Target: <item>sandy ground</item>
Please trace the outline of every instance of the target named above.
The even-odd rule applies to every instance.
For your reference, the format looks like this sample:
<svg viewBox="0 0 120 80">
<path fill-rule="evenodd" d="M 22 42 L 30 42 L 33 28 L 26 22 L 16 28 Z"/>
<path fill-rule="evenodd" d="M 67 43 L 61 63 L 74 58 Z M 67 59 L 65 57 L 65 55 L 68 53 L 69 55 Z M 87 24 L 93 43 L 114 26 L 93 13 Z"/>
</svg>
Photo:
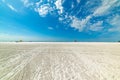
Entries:
<svg viewBox="0 0 120 80">
<path fill-rule="evenodd" d="M 120 80 L 120 44 L 118 43 L 0 43 L 0 80 Z"/>
</svg>

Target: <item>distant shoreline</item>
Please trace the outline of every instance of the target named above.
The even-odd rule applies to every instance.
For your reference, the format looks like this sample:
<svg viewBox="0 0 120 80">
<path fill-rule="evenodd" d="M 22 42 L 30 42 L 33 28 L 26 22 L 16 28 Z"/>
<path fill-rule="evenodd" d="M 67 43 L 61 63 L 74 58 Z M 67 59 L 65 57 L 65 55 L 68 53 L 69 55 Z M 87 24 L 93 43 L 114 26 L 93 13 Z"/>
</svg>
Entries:
<svg viewBox="0 0 120 80">
<path fill-rule="evenodd" d="M 115 43 L 120 44 L 119 42 L 0 42 L 0 44 L 5 43 L 3 44 L 8 44 L 6 43 L 11 44 L 117 44 Z"/>
</svg>

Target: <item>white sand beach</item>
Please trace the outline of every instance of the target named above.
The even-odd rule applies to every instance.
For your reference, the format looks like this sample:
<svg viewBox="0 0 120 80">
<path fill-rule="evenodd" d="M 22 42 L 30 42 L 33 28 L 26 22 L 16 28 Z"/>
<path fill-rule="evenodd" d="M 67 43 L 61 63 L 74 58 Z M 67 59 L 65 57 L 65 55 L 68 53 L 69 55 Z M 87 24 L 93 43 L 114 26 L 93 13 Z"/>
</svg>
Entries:
<svg viewBox="0 0 120 80">
<path fill-rule="evenodd" d="M 52 43 L 46 42 L 48 43 L 44 42 L 39 43 L 35 42 L 30 42 L 32 43 L 27 42 L 17 43 L 13 42 L 11 42 L 6 43 L 0 43 L 0 80 L 120 80 L 120 43 L 100 43 L 94 42 L 88 43 L 90 42 L 81 43 L 83 42 L 77 43 L 78 42 L 74 43 L 67 42 L 69 43 L 62 42 L 64 43 L 55 42 L 57 43 L 51 42 Z"/>
</svg>

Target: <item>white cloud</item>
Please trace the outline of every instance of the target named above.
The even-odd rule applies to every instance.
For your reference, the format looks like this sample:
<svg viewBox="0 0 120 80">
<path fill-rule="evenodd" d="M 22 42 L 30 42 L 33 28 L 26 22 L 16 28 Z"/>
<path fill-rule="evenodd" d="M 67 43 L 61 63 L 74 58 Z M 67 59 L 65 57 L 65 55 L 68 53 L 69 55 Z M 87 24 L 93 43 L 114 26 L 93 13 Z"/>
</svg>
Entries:
<svg viewBox="0 0 120 80">
<path fill-rule="evenodd" d="M 5 2 L 5 0 L 2 0 L 2 2 Z"/>
<path fill-rule="evenodd" d="M 49 30 L 53 30 L 53 27 L 48 27 Z"/>
<path fill-rule="evenodd" d="M 20 0 L 25 4 L 23 5 L 28 6 L 29 2 L 28 0 Z"/>
<path fill-rule="evenodd" d="M 5 1 L 7 0 L 2 0 L 2 2 L 6 4 L 11 10 L 17 12 L 17 9 L 10 4 Z"/>
<path fill-rule="evenodd" d="M 17 11 L 12 5 L 8 4 L 6 5 L 13 11 L 17 12 Z"/>
<path fill-rule="evenodd" d="M 63 12 L 62 0 L 58 0 L 55 2 L 56 8 L 57 9 L 59 10 L 59 14 L 62 14 Z"/>
<path fill-rule="evenodd" d="M 109 22 L 113 27 L 108 30 L 110 32 L 116 32 L 114 31 L 120 32 L 120 15 L 116 15 L 115 17 L 114 15 L 114 19 L 113 17 Z"/>
<path fill-rule="evenodd" d="M 84 19 L 80 20 L 78 18 L 74 17 L 72 19 L 71 27 L 72 27 L 79 30 L 80 32 L 83 31 L 86 26 L 86 25 L 89 21 L 91 17 L 92 16 L 88 16 Z"/>
<path fill-rule="evenodd" d="M 110 9 L 114 6 L 115 6 L 115 3 L 119 0 L 111 0 L 113 1 L 107 0 L 102 0 L 102 2 L 101 6 L 100 6 L 97 8 L 96 9 L 93 13 L 94 14 L 89 15 L 84 19 L 80 20 L 79 18 L 74 17 L 71 19 L 72 21 L 71 25 L 70 23 L 71 27 L 72 27 L 79 30 L 79 31 L 83 31 L 87 24 L 88 22 L 89 24 L 90 20 L 93 16 L 97 16 L 104 15 L 104 14 L 109 12 Z M 103 29 L 102 25 L 102 21 L 97 22 L 99 23 L 92 24 L 91 22 L 89 29 L 93 31 L 99 31 Z M 120 17 L 119 20 L 116 21 L 116 23 L 117 24 L 113 26 L 118 26 L 118 23 L 117 22 L 120 21 Z M 115 20 L 113 21 L 110 23 L 115 22 Z M 112 28 L 111 30 L 113 30 Z M 120 28 L 119 29 L 120 31 Z"/>
<path fill-rule="evenodd" d="M 39 5 L 44 1 L 40 0 L 34 4 L 36 4 L 36 8 L 37 7 L 41 6 Z"/>
<path fill-rule="evenodd" d="M 77 0 L 77 3 L 80 3 L 80 0 Z"/>
<path fill-rule="evenodd" d="M 26 7 L 32 8 L 33 9 L 38 13 L 40 13 L 38 14 L 42 17 L 44 17 L 52 10 L 50 5 L 48 4 L 50 3 L 44 4 L 41 5 L 41 4 L 43 1 L 44 0 L 40 0 L 37 2 L 30 2 L 30 0 L 21 0 L 25 6 Z"/>
<path fill-rule="evenodd" d="M 72 1 L 71 8 L 73 9 L 75 6 L 73 2 Z"/>
<path fill-rule="evenodd" d="M 65 25 L 69 25 L 73 28 L 79 30 L 80 32 L 85 30 L 84 29 L 87 27 L 87 29 L 89 29 L 93 31 L 99 31 L 103 29 L 102 25 L 102 21 L 98 21 L 98 22 L 94 24 L 90 23 L 90 20 L 94 17 L 104 15 L 108 13 L 110 13 L 110 11 L 115 5 L 117 3 L 118 6 L 119 4 L 117 2 L 119 1 L 117 0 L 101 0 L 100 6 L 96 6 L 95 4 L 96 7 L 91 8 L 91 5 L 92 7 L 95 3 L 96 5 L 96 1 L 92 0 L 95 1 L 91 3 L 91 1 L 87 1 L 86 5 L 82 7 L 79 9 L 77 14 L 81 14 L 80 13 L 80 11 L 83 9 L 81 8 L 89 9 L 86 11 L 84 11 L 85 14 L 89 12 L 93 13 L 94 14 L 87 15 L 86 18 L 81 19 L 75 16 L 76 14 L 70 14 L 76 12 L 74 11 L 75 9 L 72 10 L 72 8 L 71 11 L 72 12 L 65 12 L 64 9 L 63 4 L 65 0 L 54 0 L 56 1 L 51 0 L 47 0 L 47 3 L 42 3 L 45 1 L 43 0 L 38 0 L 38 2 L 34 3 L 30 2 L 30 0 L 21 0 L 27 8 L 28 7 L 32 7 L 41 17 L 45 17 L 47 14 L 51 14 L 54 15 L 58 14 L 57 16 L 60 22 L 61 22 Z M 74 5 L 74 1 L 71 5 L 71 8 L 77 7 L 75 8 L 79 8 L 79 5 Z M 77 0 L 75 1 L 79 4 L 81 0 Z M 48 29 L 52 30 L 51 26 L 50 28 L 49 26 Z M 89 26 L 87 25 L 90 24 Z M 90 8 L 89 6 L 90 4 Z M 111 30 L 113 30 L 112 28 Z"/>
<path fill-rule="evenodd" d="M 115 3 L 117 4 L 114 4 L 115 7 L 119 7 L 120 5 L 120 1 L 119 0 Z"/>
<path fill-rule="evenodd" d="M 25 6 L 26 7 L 32 6 L 33 4 L 34 3 L 30 3 L 29 0 L 21 0 Z"/>
<path fill-rule="evenodd" d="M 45 4 L 43 6 L 42 4 L 39 8 L 35 8 L 35 11 L 39 13 L 40 16 L 44 17 L 52 10 L 49 5 Z"/>
<path fill-rule="evenodd" d="M 102 0 L 102 2 L 101 6 L 100 6 L 94 11 L 93 15 L 96 16 L 102 15 L 106 13 L 108 10 L 109 12 L 109 8 L 110 10 L 113 6 L 117 1 L 118 0 Z"/>
<path fill-rule="evenodd" d="M 96 23 L 91 25 L 90 28 L 91 31 L 100 31 L 104 28 L 102 27 L 103 21 L 100 21 Z"/>
<path fill-rule="evenodd" d="M 65 20 L 61 17 L 57 18 L 60 20 L 58 21 L 62 21 Z"/>
</svg>

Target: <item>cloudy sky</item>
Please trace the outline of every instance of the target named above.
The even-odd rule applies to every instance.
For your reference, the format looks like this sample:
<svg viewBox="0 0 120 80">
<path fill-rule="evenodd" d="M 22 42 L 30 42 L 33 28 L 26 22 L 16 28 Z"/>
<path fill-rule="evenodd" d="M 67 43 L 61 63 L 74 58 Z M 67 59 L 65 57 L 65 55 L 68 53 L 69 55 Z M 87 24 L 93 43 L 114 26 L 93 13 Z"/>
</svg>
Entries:
<svg viewBox="0 0 120 80">
<path fill-rule="evenodd" d="M 31 41 L 72 41 L 76 40 L 81 41 L 116 41 L 120 40 L 120 0 L 0 0 L 0 41 L 14 41 L 18 40 Z"/>
</svg>

